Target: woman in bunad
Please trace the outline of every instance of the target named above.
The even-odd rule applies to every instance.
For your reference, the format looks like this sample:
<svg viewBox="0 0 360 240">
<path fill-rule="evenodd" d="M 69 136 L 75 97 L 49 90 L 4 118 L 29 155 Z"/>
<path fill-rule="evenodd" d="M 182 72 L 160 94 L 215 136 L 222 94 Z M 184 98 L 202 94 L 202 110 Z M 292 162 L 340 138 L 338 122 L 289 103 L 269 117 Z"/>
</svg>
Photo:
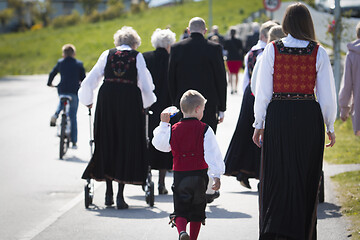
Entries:
<svg viewBox="0 0 360 240">
<path fill-rule="evenodd" d="M 93 68 L 82 83 L 78 93 L 80 102 L 91 109 L 93 102 L 93 93 L 103 79 L 103 83 L 99 89 L 95 113 L 94 130 L 95 149 L 92 158 L 83 174 L 82 179 L 92 178 L 99 181 L 106 181 L 105 205 L 110 206 L 114 203 L 112 181 L 118 182 L 117 205 L 118 210 L 129 208 L 123 197 L 124 184 L 131 184 L 142 185 L 145 181 L 147 175 L 148 165 L 145 154 L 146 147 L 144 117 L 144 108 L 149 108 L 157 99 L 153 92 L 154 88 L 151 75 L 147 68 L 143 55 L 135 50 L 141 43 L 140 37 L 133 28 L 124 26 L 114 34 L 114 40 L 115 48 L 104 51 Z"/>
<path fill-rule="evenodd" d="M 262 148 L 262 157 L 260 177 L 259 205 L 260 227 L 260 239 L 288 239 L 305 240 L 316 239 L 316 214 L 319 185 L 321 177 L 325 136 L 324 121 L 330 142 L 325 146 L 330 147 L 335 144 L 334 122 L 336 117 L 336 96 L 334 79 L 329 58 L 324 48 L 315 41 L 314 27 L 310 13 L 304 4 L 296 3 L 287 7 L 282 24 L 283 30 L 287 37 L 267 45 L 263 53 L 256 89 L 254 133 L 253 138 L 255 144 Z"/>
<path fill-rule="evenodd" d="M 143 53 L 147 66 L 152 76 L 155 87 L 155 93 L 157 97 L 157 102 L 152 105 L 150 109 L 153 113 L 149 117 L 149 137 L 150 141 L 149 148 L 149 161 L 152 169 L 156 169 L 159 170 L 159 175 L 158 188 L 159 194 L 167 194 L 168 192 L 165 186 L 165 178 L 167 170 L 172 170 L 172 156 L 171 152 L 163 152 L 159 151 L 152 145 L 151 141 L 153 137 L 153 130 L 157 127 L 160 120 L 160 114 L 162 110 L 171 105 L 171 101 L 168 89 L 168 83 L 167 79 L 168 73 L 168 66 L 170 47 L 176 40 L 176 34 L 169 29 L 156 29 L 152 35 L 151 42 L 155 49 L 156 50 Z"/>
<path fill-rule="evenodd" d="M 244 93 L 240 112 L 237 124 L 226 154 L 224 161 L 226 166 L 225 175 L 230 176 L 235 176 L 242 186 L 251 189 L 248 178 L 259 178 L 260 149 L 252 142 L 252 137 L 254 129 L 251 124 L 254 122 L 254 112 L 253 108 L 254 102 L 254 97 L 251 91 L 249 78 L 251 80 L 254 66 L 257 60 L 268 41 L 268 33 L 271 27 L 277 24 L 271 21 L 267 21 L 261 25 L 259 41 L 249 52 L 245 57 L 245 69 L 244 74 L 247 78 L 244 76 L 244 82 L 247 79 L 247 86 Z"/>
</svg>

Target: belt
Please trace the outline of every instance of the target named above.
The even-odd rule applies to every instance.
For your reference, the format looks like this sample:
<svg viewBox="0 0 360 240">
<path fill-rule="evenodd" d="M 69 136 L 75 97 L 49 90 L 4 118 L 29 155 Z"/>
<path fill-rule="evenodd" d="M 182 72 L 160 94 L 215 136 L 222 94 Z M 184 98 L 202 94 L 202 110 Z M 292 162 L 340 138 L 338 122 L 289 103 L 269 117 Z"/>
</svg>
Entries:
<svg viewBox="0 0 360 240">
<path fill-rule="evenodd" d="M 104 79 L 104 81 L 111 82 L 121 83 L 130 84 L 135 84 L 135 82 L 127 79 L 115 78 L 108 78 Z"/>
<path fill-rule="evenodd" d="M 294 93 L 273 93 L 272 100 L 315 100 L 315 95 L 313 94 Z"/>
</svg>

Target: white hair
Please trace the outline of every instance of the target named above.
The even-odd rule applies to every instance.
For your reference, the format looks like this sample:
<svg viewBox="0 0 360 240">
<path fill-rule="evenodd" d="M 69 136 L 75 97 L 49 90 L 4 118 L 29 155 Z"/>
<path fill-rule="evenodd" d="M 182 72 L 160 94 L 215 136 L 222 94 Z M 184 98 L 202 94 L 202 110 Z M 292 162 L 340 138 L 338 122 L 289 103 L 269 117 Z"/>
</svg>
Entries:
<svg viewBox="0 0 360 240">
<path fill-rule="evenodd" d="M 124 44 L 129 46 L 134 49 L 138 48 L 141 44 L 141 39 L 137 32 L 131 27 L 127 26 L 123 26 L 122 28 L 117 31 L 114 35 L 114 42 L 115 46 L 120 46 Z"/>
<path fill-rule="evenodd" d="M 176 41 L 176 34 L 169 29 L 163 29 L 157 28 L 153 33 L 151 37 L 151 42 L 154 48 L 166 48 L 172 44 Z"/>
<path fill-rule="evenodd" d="M 196 32 L 203 33 L 206 29 L 205 20 L 199 17 L 196 17 L 192 18 L 189 22 L 189 28 L 190 32 Z"/>
</svg>

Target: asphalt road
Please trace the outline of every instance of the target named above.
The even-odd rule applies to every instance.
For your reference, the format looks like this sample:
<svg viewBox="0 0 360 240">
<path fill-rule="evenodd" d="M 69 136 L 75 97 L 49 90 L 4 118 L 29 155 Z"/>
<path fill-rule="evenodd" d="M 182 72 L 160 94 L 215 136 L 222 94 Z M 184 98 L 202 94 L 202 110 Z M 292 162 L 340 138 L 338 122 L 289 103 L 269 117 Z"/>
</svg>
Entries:
<svg viewBox="0 0 360 240">
<path fill-rule="evenodd" d="M 156 191 L 155 206 L 151 209 L 145 202 L 144 193 L 140 186 L 126 185 L 125 190 L 126 201 L 131 207 L 127 210 L 118 210 L 114 208 L 105 208 L 104 203 L 105 187 L 103 183 L 96 183 L 94 203 L 88 210 L 84 208 L 83 187 L 85 182 L 80 177 L 90 158 L 89 135 L 89 120 L 85 106 L 79 106 L 78 116 L 79 134 L 78 150 L 70 149 L 63 160 L 58 159 L 58 139 L 55 128 L 49 127 L 49 120 L 55 109 L 58 100 L 56 90 L 46 86 L 47 76 L 43 75 L 9 77 L 0 79 L 0 153 L 0 187 L 1 191 L 0 204 L 0 239 L 32 239 L 36 240 L 57 239 L 177 239 L 177 231 L 168 225 L 168 216 L 172 211 L 172 194 L 159 196 Z M 207 207 L 207 223 L 200 231 L 199 239 L 258 239 L 258 195 L 256 190 L 257 180 L 251 180 L 252 191 L 244 188 L 232 177 L 222 176 L 221 196 Z M 340 214 L 339 207 L 328 176 L 339 171 L 339 167 L 325 165 L 326 202 L 318 206 L 318 240 L 337 240 L 348 239 L 348 220 Z M 242 99 L 241 95 L 229 95 L 225 121 L 219 125 L 217 137 L 223 155 L 225 154 L 237 121 Z M 171 174 L 167 174 L 166 185 L 169 190 L 172 182 Z M 157 191 L 157 171 L 153 171 L 155 186 Z M 347 171 L 359 166 L 349 166 Z"/>
</svg>

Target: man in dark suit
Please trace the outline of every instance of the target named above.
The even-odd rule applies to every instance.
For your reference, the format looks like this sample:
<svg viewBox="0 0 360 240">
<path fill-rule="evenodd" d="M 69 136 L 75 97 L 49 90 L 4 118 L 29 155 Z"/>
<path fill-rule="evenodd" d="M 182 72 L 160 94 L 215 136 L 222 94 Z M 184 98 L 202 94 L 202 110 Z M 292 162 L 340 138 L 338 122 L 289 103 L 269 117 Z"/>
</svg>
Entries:
<svg viewBox="0 0 360 240">
<path fill-rule="evenodd" d="M 221 46 L 204 38 L 206 31 L 205 21 L 202 18 L 196 17 L 190 20 L 188 29 L 190 33 L 190 37 L 172 45 L 170 53 L 169 68 L 169 86 L 171 99 L 175 105 L 179 107 L 180 98 L 185 91 L 192 89 L 199 91 L 207 100 L 203 118 L 202 121 L 206 123 L 216 132 L 217 124 L 223 121 L 224 115 L 226 108 L 226 93 L 227 87 L 226 76 Z"/>
</svg>

